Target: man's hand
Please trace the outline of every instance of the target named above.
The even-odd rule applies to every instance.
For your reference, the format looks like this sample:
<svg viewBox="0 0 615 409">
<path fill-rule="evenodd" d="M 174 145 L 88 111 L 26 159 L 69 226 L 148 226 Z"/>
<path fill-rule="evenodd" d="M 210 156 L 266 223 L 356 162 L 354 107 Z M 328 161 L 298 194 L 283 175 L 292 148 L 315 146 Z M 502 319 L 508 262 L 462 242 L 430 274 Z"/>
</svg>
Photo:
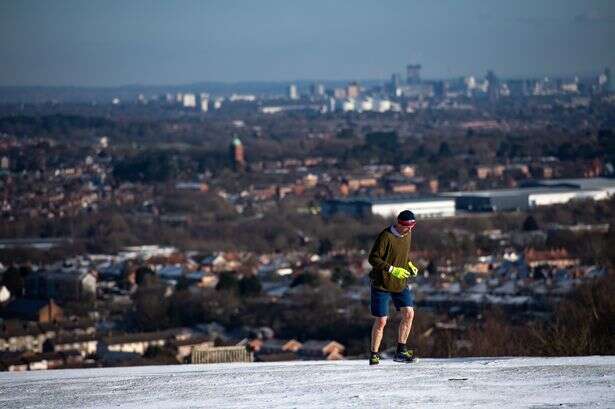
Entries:
<svg viewBox="0 0 615 409">
<path fill-rule="evenodd" d="M 391 270 L 390 274 L 399 279 L 404 279 L 409 277 L 411 273 L 407 270 L 401 267 L 393 267 L 392 272 Z"/>
<path fill-rule="evenodd" d="M 418 267 L 417 267 L 410 261 L 408 261 L 408 266 L 410 267 L 411 273 L 410 273 L 412 277 L 416 277 L 418 273 Z"/>
</svg>

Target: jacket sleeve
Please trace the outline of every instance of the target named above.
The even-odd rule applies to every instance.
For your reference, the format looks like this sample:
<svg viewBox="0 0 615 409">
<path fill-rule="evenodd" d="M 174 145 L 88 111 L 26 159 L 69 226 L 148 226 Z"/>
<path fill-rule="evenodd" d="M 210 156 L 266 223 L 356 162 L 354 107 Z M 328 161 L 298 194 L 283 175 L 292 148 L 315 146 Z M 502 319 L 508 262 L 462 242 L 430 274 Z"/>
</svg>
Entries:
<svg viewBox="0 0 615 409">
<path fill-rule="evenodd" d="M 368 258 L 368 261 L 376 271 L 389 272 L 392 266 L 384 260 L 386 248 L 386 244 L 382 234 L 379 235 L 374 244 Z"/>
</svg>

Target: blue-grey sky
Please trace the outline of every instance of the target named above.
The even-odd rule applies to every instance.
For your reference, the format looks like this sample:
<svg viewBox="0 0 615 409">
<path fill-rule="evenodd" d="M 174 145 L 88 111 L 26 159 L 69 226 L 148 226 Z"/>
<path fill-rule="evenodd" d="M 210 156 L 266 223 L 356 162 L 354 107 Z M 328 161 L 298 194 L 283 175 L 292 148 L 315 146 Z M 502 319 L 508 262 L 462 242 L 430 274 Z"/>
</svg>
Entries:
<svg viewBox="0 0 615 409">
<path fill-rule="evenodd" d="M 597 72 L 607 66 L 615 68 L 615 0 L 516 0 L 512 1 L 458 0 L 368 0 L 244 0 L 175 1 L 109 0 L 1 0 L 0 9 L 0 85 L 70 85 L 177 84 L 206 81 L 388 78 L 392 72 L 403 72 L 406 63 L 421 63 L 423 78 L 447 78 L 471 74 L 480 76 L 492 68 L 500 77 L 513 77 Z"/>
</svg>

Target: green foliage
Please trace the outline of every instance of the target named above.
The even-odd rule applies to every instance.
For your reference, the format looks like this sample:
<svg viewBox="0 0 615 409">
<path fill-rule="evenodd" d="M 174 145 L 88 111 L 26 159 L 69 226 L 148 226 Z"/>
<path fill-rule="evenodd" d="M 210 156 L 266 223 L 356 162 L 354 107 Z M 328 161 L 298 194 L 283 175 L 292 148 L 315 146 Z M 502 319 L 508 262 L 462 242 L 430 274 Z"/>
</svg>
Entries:
<svg viewBox="0 0 615 409">
<path fill-rule="evenodd" d="M 301 285 L 308 285 L 312 287 L 316 287 L 320 285 L 321 281 L 318 275 L 313 273 L 307 272 L 303 272 L 305 273 L 301 273 L 294 278 L 290 286 L 295 287 Z"/>
<path fill-rule="evenodd" d="M 604 253 L 604 258 L 608 265 L 613 269 L 615 269 L 615 219 L 610 224 L 609 230 L 604 240 L 604 245 L 603 249 Z"/>
<path fill-rule="evenodd" d="M 136 283 L 140 286 L 149 286 L 154 284 L 158 281 L 155 273 L 152 269 L 147 266 L 140 266 L 136 271 Z"/>
<path fill-rule="evenodd" d="M 31 116 L 19 115 L 0 118 L 0 128 L 3 132 L 22 133 L 34 133 L 38 131 L 44 131 L 52 133 L 63 133 L 68 129 L 74 128 L 81 129 L 100 129 L 111 125 L 111 121 L 104 118 L 72 115 L 58 114 L 53 115 L 39 116 Z"/>
<path fill-rule="evenodd" d="M 179 284 L 176 288 L 176 292 L 171 296 L 168 308 L 169 321 L 170 326 L 189 326 L 203 321 L 203 309 L 202 300 L 199 296 L 195 296 L 188 288 L 183 289 Z"/>
<path fill-rule="evenodd" d="M 152 182 L 163 182 L 169 180 L 177 179 L 180 174 L 180 170 L 185 169 L 187 163 L 183 161 L 180 157 L 173 152 L 167 151 L 155 151 L 153 152 L 147 151 L 138 154 L 133 157 L 127 158 L 115 164 L 113 172 L 113 176 L 118 180 L 123 181 L 151 183 Z"/>
<path fill-rule="evenodd" d="M 331 276 L 331 281 L 335 283 L 344 288 L 352 285 L 356 284 L 356 279 L 352 273 L 346 268 L 336 267 L 333 272 Z"/>
<path fill-rule="evenodd" d="M 355 133 L 353 129 L 351 128 L 344 128 L 337 133 L 337 138 L 342 139 L 352 139 L 355 137 Z"/>
<path fill-rule="evenodd" d="M 238 283 L 238 288 L 240 296 L 249 297 L 254 297 L 260 295 L 262 288 L 260 281 L 257 276 L 253 275 L 249 275 L 243 277 Z"/>
<path fill-rule="evenodd" d="M 187 290 L 190 286 L 190 282 L 188 278 L 185 276 L 183 275 L 179 277 L 179 278 L 176 285 L 176 291 L 180 292 L 181 291 Z"/>
<path fill-rule="evenodd" d="M 163 354 L 163 349 L 159 346 L 154 346 L 152 345 L 147 348 L 143 356 L 146 358 L 153 358 Z"/>
<path fill-rule="evenodd" d="M 370 148 L 383 151 L 390 152 L 395 152 L 399 150 L 399 143 L 398 136 L 396 132 L 373 132 L 367 134 L 365 138 L 366 140 L 366 145 Z"/>
<path fill-rule="evenodd" d="M 615 326 L 615 278 L 615 274 L 611 274 L 594 282 L 587 283 L 581 286 L 565 300 L 556 306 L 554 317 L 550 322 L 543 326 L 534 328 L 534 338 L 538 354 L 543 355 L 561 356 L 566 355 L 611 355 L 615 353 L 615 341 L 612 330 Z"/>
<path fill-rule="evenodd" d="M 587 355 L 612 355 L 615 351 L 615 340 L 612 335 L 612 329 L 615 324 L 615 299 L 612 295 L 615 291 L 614 273 L 610 273 L 607 277 L 583 284 L 561 302 L 553 306 L 553 316 L 547 321 L 530 321 L 520 325 L 513 324 L 501 311 L 488 312 L 483 321 L 472 325 L 465 336 L 472 344 L 469 354 L 473 356 L 564 356 Z"/>
<path fill-rule="evenodd" d="M 2 277 L 2 285 L 7 287 L 13 297 L 21 297 L 24 293 L 24 278 L 21 273 L 19 269 L 11 265 L 4 273 Z"/>
<path fill-rule="evenodd" d="M 525 231 L 535 231 L 539 230 L 539 226 L 537 222 L 533 216 L 529 215 L 525 220 L 523 223 L 522 230 Z"/>
<path fill-rule="evenodd" d="M 615 132 L 611 129 L 601 129 L 598 133 L 598 140 L 600 149 L 604 154 L 609 161 L 615 161 Z"/>
<path fill-rule="evenodd" d="M 450 157 L 452 156 L 452 152 L 447 142 L 442 142 L 440 145 L 438 153 L 438 156 L 443 157 Z"/>
<path fill-rule="evenodd" d="M 238 291 L 239 287 L 239 282 L 236 277 L 234 272 L 222 272 L 219 276 L 219 280 L 216 286 L 216 290 L 221 291 L 234 292 Z"/>
<path fill-rule="evenodd" d="M 324 239 L 319 241 L 318 250 L 318 254 L 321 255 L 325 255 L 329 253 L 333 248 L 333 246 L 332 241 L 326 238 Z"/>
<path fill-rule="evenodd" d="M 140 330 L 147 331 L 153 331 L 167 328 L 169 324 L 168 308 L 169 302 L 165 295 L 166 289 L 164 285 L 156 284 L 152 284 L 144 286 L 140 286 L 133 297 L 135 323 Z"/>
</svg>

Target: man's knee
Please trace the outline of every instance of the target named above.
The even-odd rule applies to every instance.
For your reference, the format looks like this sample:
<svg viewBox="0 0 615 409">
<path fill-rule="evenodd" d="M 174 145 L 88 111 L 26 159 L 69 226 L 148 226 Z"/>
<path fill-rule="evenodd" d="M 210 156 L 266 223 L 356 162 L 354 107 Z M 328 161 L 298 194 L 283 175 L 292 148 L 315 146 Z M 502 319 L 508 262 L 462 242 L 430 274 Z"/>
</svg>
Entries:
<svg viewBox="0 0 615 409">
<path fill-rule="evenodd" d="M 374 326 L 379 330 L 384 329 L 385 326 L 387 321 L 387 317 L 386 316 L 384 317 L 376 317 L 374 322 Z"/>
<path fill-rule="evenodd" d="M 414 309 L 411 307 L 403 307 L 402 309 L 401 307 L 402 319 L 406 321 L 410 321 L 413 320 L 414 314 Z"/>
</svg>

